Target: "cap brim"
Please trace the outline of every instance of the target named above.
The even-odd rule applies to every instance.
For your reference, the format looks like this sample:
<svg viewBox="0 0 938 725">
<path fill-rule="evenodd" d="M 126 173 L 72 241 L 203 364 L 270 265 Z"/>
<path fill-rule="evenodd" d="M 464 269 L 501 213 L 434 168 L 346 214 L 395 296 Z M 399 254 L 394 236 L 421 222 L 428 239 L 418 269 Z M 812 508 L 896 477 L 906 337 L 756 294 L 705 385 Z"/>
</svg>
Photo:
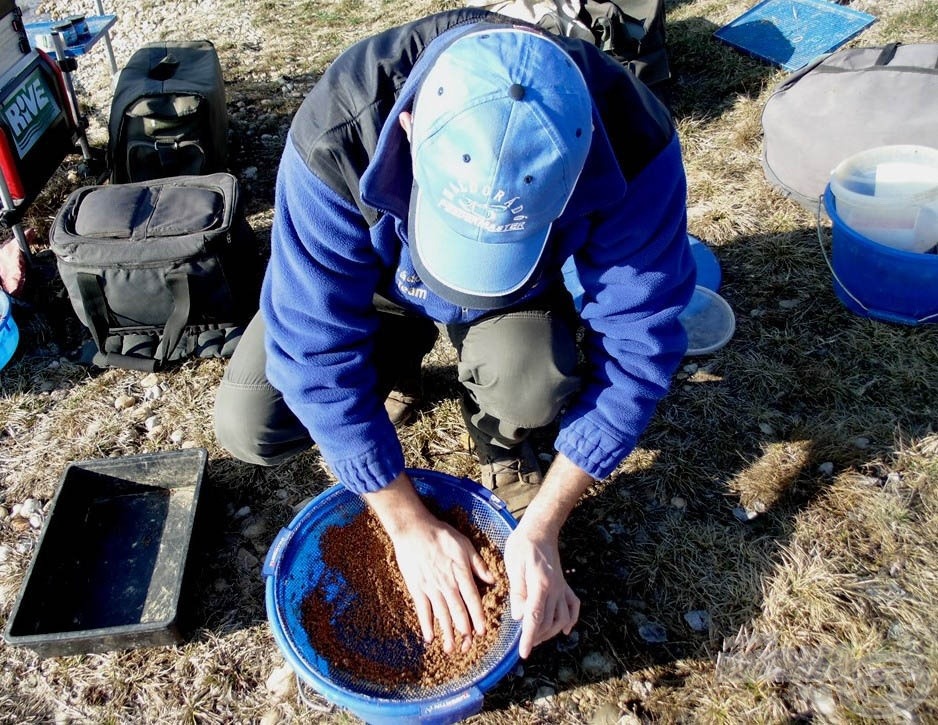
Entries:
<svg viewBox="0 0 938 725">
<path fill-rule="evenodd" d="M 417 272 L 428 288 L 441 297 L 461 307 L 486 310 L 506 307 L 520 300 L 538 278 L 551 225 L 528 234 L 524 240 L 499 243 L 483 242 L 457 234 L 447 225 L 434 206 L 421 192 L 415 183 L 411 195 L 408 227 L 411 257 Z"/>
</svg>

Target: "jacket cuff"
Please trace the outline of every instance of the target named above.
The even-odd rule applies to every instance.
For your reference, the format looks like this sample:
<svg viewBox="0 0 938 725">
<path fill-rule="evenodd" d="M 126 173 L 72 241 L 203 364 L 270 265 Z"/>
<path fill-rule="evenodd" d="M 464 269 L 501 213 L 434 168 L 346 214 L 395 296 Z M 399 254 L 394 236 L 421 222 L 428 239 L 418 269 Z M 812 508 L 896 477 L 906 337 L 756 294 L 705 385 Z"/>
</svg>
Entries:
<svg viewBox="0 0 938 725">
<path fill-rule="evenodd" d="M 635 444 L 635 440 L 623 441 L 597 428 L 586 426 L 564 428 L 557 437 L 555 447 L 575 464 L 596 480 L 604 479 L 630 454 Z M 576 430 L 580 427 L 589 427 L 588 431 Z"/>
<path fill-rule="evenodd" d="M 383 488 L 398 476 L 404 469 L 403 454 L 398 445 L 395 451 L 373 449 L 359 456 L 336 461 L 332 465 L 333 472 L 341 483 L 350 490 L 359 494 L 375 492 Z"/>
</svg>

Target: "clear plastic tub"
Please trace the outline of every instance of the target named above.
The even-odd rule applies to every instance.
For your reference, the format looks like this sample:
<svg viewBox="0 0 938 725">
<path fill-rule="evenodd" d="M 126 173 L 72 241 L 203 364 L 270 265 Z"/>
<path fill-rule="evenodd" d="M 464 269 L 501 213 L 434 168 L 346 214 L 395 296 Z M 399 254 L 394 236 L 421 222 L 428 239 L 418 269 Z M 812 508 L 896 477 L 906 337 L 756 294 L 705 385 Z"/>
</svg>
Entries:
<svg viewBox="0 0 938 725">
<path fill-rule="evenodd" d="M 854 231 L 873 241 L 893 248 L 911 252 L 927 252 L 938 246 L 938 149 L 912 145 L 893 145 L 873 148 L 848 157 L 833 170 L 830 180 L 830 187 L 836 202 L 837 211 L 844 224 Z"/>
</svg>

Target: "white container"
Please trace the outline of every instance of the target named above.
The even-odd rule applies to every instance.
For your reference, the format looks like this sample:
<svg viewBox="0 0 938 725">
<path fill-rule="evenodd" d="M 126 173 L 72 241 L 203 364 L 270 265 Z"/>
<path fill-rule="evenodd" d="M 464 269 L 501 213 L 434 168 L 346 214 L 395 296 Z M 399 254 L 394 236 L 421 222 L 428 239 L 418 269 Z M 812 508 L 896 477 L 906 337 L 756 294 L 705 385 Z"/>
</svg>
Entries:
<svg viewBox="0 0 938 725">
<path fill-rule="evenodd" d="M 894 248 L 911 252 L 928 252 L 938 244 L 938 149 L 911 145 L 893 145 L 873 148 L 854 155 L 841 162 L 831 173 L 830 187 L 835 199 L 837 212 L 846 226 L 870 240 Z"/>
</svg>

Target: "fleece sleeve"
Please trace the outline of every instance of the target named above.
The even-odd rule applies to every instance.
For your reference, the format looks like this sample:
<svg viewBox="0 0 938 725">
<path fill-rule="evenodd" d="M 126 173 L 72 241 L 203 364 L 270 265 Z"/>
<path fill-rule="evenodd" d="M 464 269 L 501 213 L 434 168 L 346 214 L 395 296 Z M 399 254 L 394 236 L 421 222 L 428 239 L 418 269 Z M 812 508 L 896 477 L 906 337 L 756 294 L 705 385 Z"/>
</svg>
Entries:
<svg viewBox="0 0 938 725">
<path fill-rule="evenodd" d="M 356 492 L 374 491 L 384 486 L 404 469 L 402 448 L 377 393 L 377 374 L 373 366 L 372 342 L 378 321 L 372 302 L 381 268 L 367 227 L 358 209 L 313 175 L 289 138 L 277 178 L 274 220 L 271 235 L 271 256 L 262 292 L 261 307 L 266 325 L 267 376 L 290 408 L 310 432 L 328 466 L 344 485 Z"/>
<path fill-rule="evenodd" d="M 630 182 L 623 202 L 595 217 L 588 242 L 574 255 L 578 276 L 585 291 L 581 316 L 586 328 L 585 351 L 588 368 L 581 394 L 570 404 L 562 420 L 555 447 L 594 478 L 605 478 L 631 452 L 661 399 L 668 390 L 671 377 L 686 350 L 686 335 L 678 317 L 693 292 L 695 268 L 686 233 L 686 181 L 677 136 Z"/>
</svg>

